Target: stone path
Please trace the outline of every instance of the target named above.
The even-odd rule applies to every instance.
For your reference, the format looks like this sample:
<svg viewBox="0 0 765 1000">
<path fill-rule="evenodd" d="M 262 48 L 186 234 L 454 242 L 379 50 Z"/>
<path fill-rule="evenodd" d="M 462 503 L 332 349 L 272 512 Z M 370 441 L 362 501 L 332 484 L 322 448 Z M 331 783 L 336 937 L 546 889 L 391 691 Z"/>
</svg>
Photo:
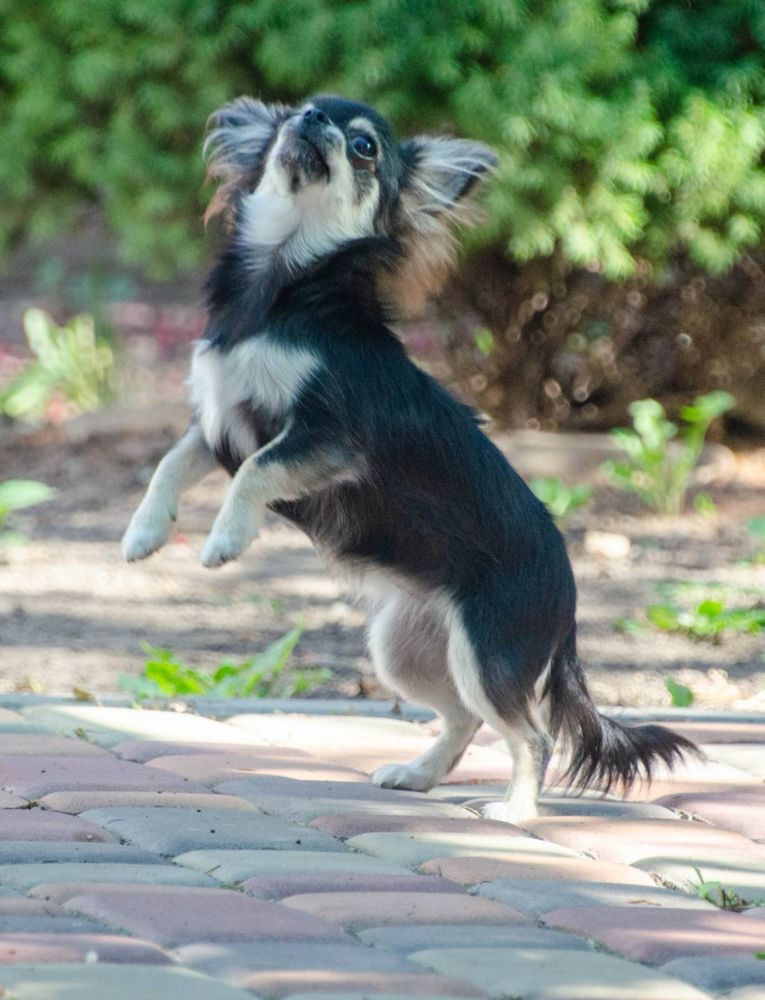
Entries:
<svg viewBox="0 0 765 1000">
<path fill-rule="evenodd" d="M 541 817 L 517 828 L 484 820 L 474 811 L 481 803 L 501 796 L 510 761 L 495 734 L 485 728 L 448 782 L 426 795 L 377 789 L 367 779 L 372 768 L 417 754 L 432 741 L 432 723 L 340 715 L 240 714 L 221 722 L 188 713 L 16 701 L 15 710 L 0 707 L 0 995 L 8 1000 L 240 1000 L 253 997 L 298 1000 L 395 1000 L 485 997 L 519 1000 L 762 1000 L 765 996 L 765 904 L 765 850 L 765 719 L 684 722 L 675 727 L 702 743 L 709 758 L 632 792 L 628 799 L 546 795 Z M 700 878 L 717 884 L 738 911 L 713 906 L 693 890 Z"/>
</svg>

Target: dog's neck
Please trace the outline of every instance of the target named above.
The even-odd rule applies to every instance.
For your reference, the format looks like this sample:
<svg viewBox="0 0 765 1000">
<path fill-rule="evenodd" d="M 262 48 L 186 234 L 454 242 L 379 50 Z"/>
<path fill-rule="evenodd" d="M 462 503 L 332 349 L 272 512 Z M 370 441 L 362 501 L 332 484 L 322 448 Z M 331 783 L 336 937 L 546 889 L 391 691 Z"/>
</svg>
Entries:
<svg viewBox="0 0 765 1000">
<path fill-rule="evenodd" d="M 327 256 L 294 272 L 276 251 L 262 258 L 254 271 L 246 255 L 234 241 L 221 254 L 206 283 L 209 319 L 207 336 L 215 345 L 224 351 L 265 329 L 273 313 L 296 309 L 309 313 L 335 309 L 350 310 L 380 320 L 385 318 L 386 310 L 378 295 L 378 280 L 380 275 L 395 266 L 399 252 L 396 242 L 386 237 L 376 236 L 347 241 Z"/>
</svg>

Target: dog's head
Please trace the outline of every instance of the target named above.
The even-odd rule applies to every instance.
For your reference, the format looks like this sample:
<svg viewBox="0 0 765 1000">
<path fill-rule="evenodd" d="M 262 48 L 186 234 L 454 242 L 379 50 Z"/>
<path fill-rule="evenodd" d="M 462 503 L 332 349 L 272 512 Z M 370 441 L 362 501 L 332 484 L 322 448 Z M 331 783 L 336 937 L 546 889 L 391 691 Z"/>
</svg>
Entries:
<svg viewBox="0 0 765 1000">
<path fill-rule="evenodd" d="M 336 97 L 318 96 L 297 107 L 264 104 L 246 96 L 225 105 L 212 116 L 206 146 L 209 159 L 209 176 L 220 183 L 205 217 L 223 213 L 255 271 L 277 258 L 293 274 L 320 260 L 351 240 L 378 235 L 394 239 L 402 255 L 395 274 L 387 276 L 386 295 L 408 312 L 439 287 L 451 263 L 454 250 L 453 226 L 472 222 L 475 216 L 467 196 L 479 178 L 493 167 L 497 159 L 491 150 L 478 142 L 440 137 L 418 137 L 399 143 L 386 120 L 366 105 Z"/>
</svg>

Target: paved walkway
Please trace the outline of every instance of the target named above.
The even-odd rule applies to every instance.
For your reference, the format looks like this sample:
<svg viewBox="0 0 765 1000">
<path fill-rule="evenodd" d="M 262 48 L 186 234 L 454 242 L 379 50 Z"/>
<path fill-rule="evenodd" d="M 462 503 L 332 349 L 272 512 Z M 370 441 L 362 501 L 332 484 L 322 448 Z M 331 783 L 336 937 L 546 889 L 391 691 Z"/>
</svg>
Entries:
<svg viewBox="0 0 765 1000">
<path fill-rule="evenodd" d="M 381 1000 L 485 997 L 557 1000 L 686 1000 L 722 996 L 735 1000 L 765 999 L 765 908 L 750 905 L 765 897 L 765 721 L 685 722 L 676 727 L 703 744 L 710 758 L 633 793 L 630 800 L 546 796 L 542 817 L 518 828 L 479 819 L 474 806 L 499 796 L 510 766 L 496 735 L 485 729 L 449 782 L 427 795 L 380 790 L 367 780 L 375 766 L 417 755 L 433 738 L 427 724 L 384 718 L 245 713 L 222 722 L 182 713 L 37 703 L 0 712 L 0 985 L 13 1000 L 230 1000 L 250 998 Z M 719 909 L 693 891 L 701 877 L 730 902 L 742 912 Z"/>
</svg>

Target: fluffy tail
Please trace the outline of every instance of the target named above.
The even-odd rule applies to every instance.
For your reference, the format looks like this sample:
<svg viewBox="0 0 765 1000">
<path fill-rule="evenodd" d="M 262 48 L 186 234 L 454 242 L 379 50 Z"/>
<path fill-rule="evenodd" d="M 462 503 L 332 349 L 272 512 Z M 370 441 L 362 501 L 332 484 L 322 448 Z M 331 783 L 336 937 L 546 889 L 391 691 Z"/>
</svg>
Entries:
<svg viewBox="0 0 765 1000">
<path fill-rule="evenodd" d="M 615 785 L 629 786 L 639 778 L 650 781 L 653 769 L 657 761 L 672 767 L 686 755 L 702 756 L 696 744 L 660 725 L 626 726 L 597 712 L 588 690 L 583 671 L 576 654 L 575 632 L 573 630 L 563 648 L 553 660 L 546 689 L 551 705 L 551 727 L 553 736 L 561 735 L 570 750 L 570 762 L 564 778 L 565 783 L 582 790 L 594 785 L 605 792 Z"/>
</svg>

